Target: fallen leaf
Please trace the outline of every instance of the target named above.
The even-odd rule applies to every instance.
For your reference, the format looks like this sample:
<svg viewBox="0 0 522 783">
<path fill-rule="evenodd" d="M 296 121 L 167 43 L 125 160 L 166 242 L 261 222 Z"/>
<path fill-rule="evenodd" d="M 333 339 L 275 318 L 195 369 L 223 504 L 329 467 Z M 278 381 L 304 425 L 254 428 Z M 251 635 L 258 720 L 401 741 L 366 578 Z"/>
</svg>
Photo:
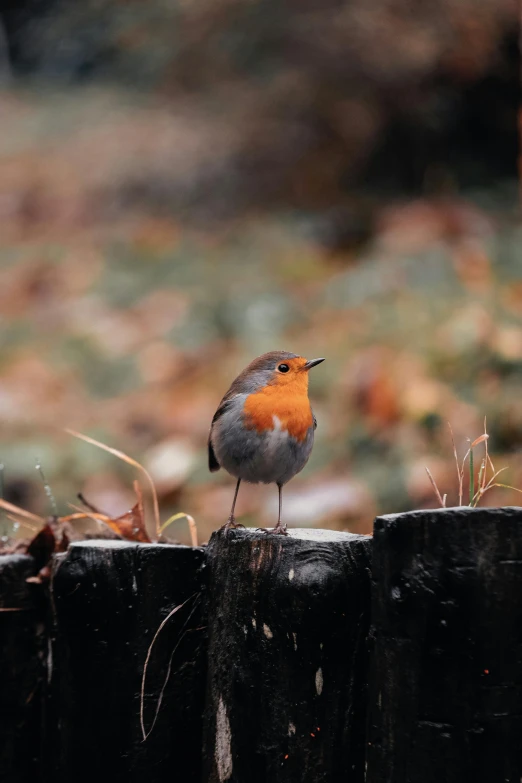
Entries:
<svg viewBox="0 0 522 783">
<path fill-rule="evenodd" d="M 138 482 L 134 481 L 134 488 L 137 498 L 137 502 L 131 509 L 120 516 L 115 518 L 105 515 L 101 515 L 92 504 L 86 503 L 93 513 L 103 518 L 104 523 L 124 539 L 131 541 L 150 543 L 150 538 L 147 533 L 145 525 L 143 497 L 141 489 Z"/>
<path fill-rule="evenodd" d="M 46 524 L 32 540 L 27 549 L 27 554 L 33 557 L 35 562 L 35 566 L 38 572 L 47 565 L 56 547 L 56 540 L 50 524 Z"/>
</svg>

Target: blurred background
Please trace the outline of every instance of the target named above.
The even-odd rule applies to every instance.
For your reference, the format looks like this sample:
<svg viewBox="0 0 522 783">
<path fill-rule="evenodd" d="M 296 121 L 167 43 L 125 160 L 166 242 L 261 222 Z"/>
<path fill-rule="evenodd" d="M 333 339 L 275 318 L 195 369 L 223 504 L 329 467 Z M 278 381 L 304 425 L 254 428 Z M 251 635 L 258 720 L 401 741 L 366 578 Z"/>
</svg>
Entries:
<svg viewBox="0 0 522 783">
<path fill-rule="evenodd" d="M 449 421 L 460 456 L 487 425 L 495 468 L 507 467 L 500 480 L 522 489 L 522 241 L 517 174 L 517 114 L 520 96 L 517 3 L 511 0 L 348 0 L 82 0 L 3 0 L 0 18 L 0 460 L 4 465 L 4 498 L 40 514 L 52 511 L 34 462 L 39 459 L 62 515 L 80 492 L 103 511 L 117 516 L 133 506 L 136 471 L 113 456 L 63 433 L 70 427 L 126 452 L 150 470 L 159 492 L 163 519 L 181 510 L 195 517 L 202 541 L 228 517 L 235 481 L 222 471 L 212 476 L 207 471 L 206 439 L 213 412 L 232 379 L 255 355 L 278 348 L 328 360 L 311 373 L 311 396 L 319 424 L 310 465 L 285 489 L 285 517 L 289 524 L 369 532 L 374 515 L 438 505 L 424 468 L 428 466 L 451 506 L 459 499 Z M 247 525 L 270 524 L 276 519 L 277 488 L 246 485 L 239 496 L 238 514 Z M 481 502 L 492 505 L 521 505 L 515 490 L 495 488 Z M 189 541 L 184 520 L 169 528 L 170 536 Z M 0 520 L 4 536 L 12 523 Z"/>
</svg>

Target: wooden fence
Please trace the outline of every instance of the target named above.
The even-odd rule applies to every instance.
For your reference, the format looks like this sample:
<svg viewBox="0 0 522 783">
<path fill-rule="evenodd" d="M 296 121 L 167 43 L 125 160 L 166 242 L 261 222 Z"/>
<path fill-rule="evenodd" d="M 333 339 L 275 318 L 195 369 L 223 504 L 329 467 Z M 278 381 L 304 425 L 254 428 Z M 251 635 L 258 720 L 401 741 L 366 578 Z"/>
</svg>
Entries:
<svg viewBox="0 0 522 783">
<path fill-rule="evenodd" d="M 226 783 L 463 783 L 520 783 L 522 776 L 522 508 L 476 509 L 461 508 L 378 517 L 373 538 L 322 530 L 293 530 L 287 539 L 243 529 L 214 534 L 207 548 L 105 541 L 77 542 L 55 560 L 50 591 L 26 581 L 32 562 L 27 556 L 0 556 L 0 660 L 3 682 L 0 691 L 0 783 L 134 783 Z"/>
</svg>

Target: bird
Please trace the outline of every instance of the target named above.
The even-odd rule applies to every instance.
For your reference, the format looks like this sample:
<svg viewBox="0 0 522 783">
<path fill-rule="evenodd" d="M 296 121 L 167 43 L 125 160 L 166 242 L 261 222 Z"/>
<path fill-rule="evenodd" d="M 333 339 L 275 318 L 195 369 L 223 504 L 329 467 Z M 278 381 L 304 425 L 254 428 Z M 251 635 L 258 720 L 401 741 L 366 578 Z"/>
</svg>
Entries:
<svg viewBox="0 0 522 783">
<path fill-rule="evenodd" d="M 256 358 L 238 375 L 222 399 L 213 417 L 208 438 L 208 462 L 211 473 L 217 471 L 222 467 L 237 480 L 230 515 L 227 522 L 220 530 L 227 532 L 232 528 L 244 527 L 236 522 L 234 512 L 241 482 L 277 484 L 279 496 L 279 512 L 276 526 L 271 531 L 261 528 L 265 532 L 287 535 L 287 525 L 282 522 L 282 493 L 284 485 L 303 469 L 309 458 L 312 449 L 317 422 L 308 397 L 308 371 L 322 362 L 324 358 L 308 360 L 300 355 L 284 351 L 271 351 Z"/>
</svg>

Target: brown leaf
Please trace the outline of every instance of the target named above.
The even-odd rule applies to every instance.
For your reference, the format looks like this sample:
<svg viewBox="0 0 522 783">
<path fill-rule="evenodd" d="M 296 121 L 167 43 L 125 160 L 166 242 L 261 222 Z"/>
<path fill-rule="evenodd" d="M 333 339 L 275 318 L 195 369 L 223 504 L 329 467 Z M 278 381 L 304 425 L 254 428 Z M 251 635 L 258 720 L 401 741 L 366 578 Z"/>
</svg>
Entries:
<svg viewBox="0 0 522 783">
<path fill-rule="evenodd" d="M 86 442 L 96 446 L 115 456 L 125 462 L 140 470 L 145 476 L 150 485 L 154 512 L 156 534 L 159 536 L 160 522 L 159 506 L 157 492 L 154 483 L 150 474 L 142 465 L 135 460 L 119 450 L 108 446 L 94 439 L 70 429 L 64 430 L 74 436 Z M 145 531 L 147 543 L 150 539 Z M 141 539 L 131 539 L 134 540 L 143 540 Z"/>
<path fill-rule="evenodd" d="M 134 481 L 134 487 L 137 497 L 137 501 L 134 507 L 119 517 L 112 519 L 107 517 L 106 524 L 112 529 L 127 540 L 150 543 L 150 540 L 145 527 L 143 499 L 141 490 L 137 481 Z"/>
<path fill-rule="evenodd" d="M 142 542 L 151 542 L 147 534 L 143 525 L 143 520 L 140 514 L 139 504 L 137 503 L 134 507 L 121 516 L 115 519 L 108 519 L 105 523 L 126 540 Z"/>
<path fill-rule="evenodd" d="M 56 549 L 57 552 L 64 552 L 68 549 L 70 541 L 69 537 L 65 529 L 62 532 L 61 539 L 58 541 Z"/>
<path fill-rule="evenodd" d="M 27 549 L 27 553 L 34 558 L 36 570 L 40 571 L 43 567 L 47 565 L 56 547 L 56 542 L 54 534 L 50 525 L 46 524 L 32 540 Z"/>
<path fill-rule="evenodd" d="M 80 517 L 92 518 L 104 523 L 108 527 L 124 539 L 134 541 L 150 543 L 150 538 L 147 533 L 145 525 L 145 519 L 143 497 L 138 481 L 134 481 L 133 485 L 137 497 L 137 501 L 133 508 L 118 517 L 114 518 L 100 512 L 94 505 L 89 502 L 79 493 L 79 497 L 82 502 L 91 512 L 84 515 L 71 515 L 71 517 Z"/>
</svg>

